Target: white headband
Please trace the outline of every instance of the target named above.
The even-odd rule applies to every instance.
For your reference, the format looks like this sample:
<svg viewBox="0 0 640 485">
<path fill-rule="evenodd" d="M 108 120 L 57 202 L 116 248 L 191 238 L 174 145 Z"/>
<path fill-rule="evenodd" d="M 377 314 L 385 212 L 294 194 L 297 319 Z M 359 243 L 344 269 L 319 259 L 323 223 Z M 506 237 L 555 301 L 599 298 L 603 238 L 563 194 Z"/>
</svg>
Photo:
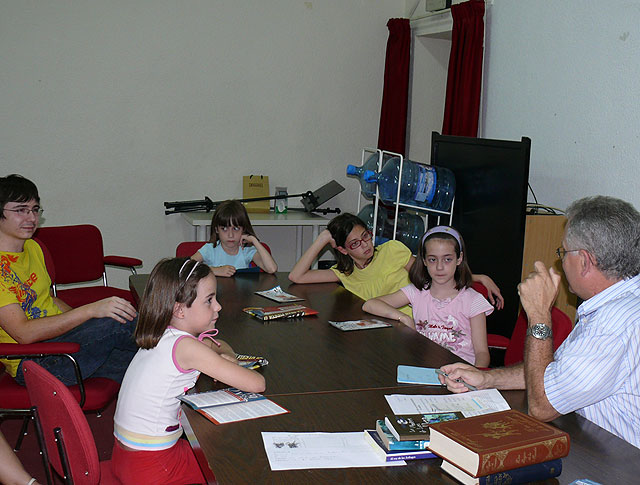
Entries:
<svg viewBox="0 0 640 485">
<path fill-rule="evenodd" d="M 424 245 L 426 238 L 433 234 L 444 233 L 448 234 L 455 238 L 458 243 L 460 250 L 462 251 L 462 247 L 461 237 L 459 233 L 451 227 L 447 226 L 437 226 L 430 229 L 426 232 L 422 238 L 421 244 Z"/>
<path fill-rule="evenodd" d="M 200 262 L 195 260 L 189 259 L 187 259 L 183 264 L 179 271 L 179 276 L 181 275 L 182 271 L 187 264 L 191 261 L 194 261 L 195 263 L 192 268 L 185 280 L 184 279 L 183 285 L 186 284 L 186 283 Z"/>
</svg>

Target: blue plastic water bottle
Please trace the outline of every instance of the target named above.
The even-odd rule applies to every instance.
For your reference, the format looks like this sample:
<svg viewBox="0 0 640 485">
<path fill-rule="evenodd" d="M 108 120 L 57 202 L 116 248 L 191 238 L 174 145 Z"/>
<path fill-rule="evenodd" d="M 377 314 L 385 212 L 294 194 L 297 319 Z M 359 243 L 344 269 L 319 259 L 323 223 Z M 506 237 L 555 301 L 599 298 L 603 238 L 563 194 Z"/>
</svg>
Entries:
<svg viewBox="0 0 640 485">
<path fill-rule="evenodd" d="M 398 222 L 396 230 L 396 239 L 402 242 L 411 250 L 413 254 L 417 254 L 422 236 L 425 231 L 425 227 L 423 218 L 414 213 L 403 211 L 398 214 Z M 380 205 L 378 211 L 376 230 L 376 246 L 393 239 L 394 210 Z M 368 204 L 363 207 L 357 215 L 367 226 L 368 230 L 373 230 L 373 220 L 374 204 Z"/>
<path fill-rule="evenodd" d="M 425 231 L 425 226 L 423 218 L 414 213 L 406 212 L 402 212 L 398 214 L 398 221 L 396 231 L 396 239 L 402 242 L 411 250 L 412 254 L 417 254 L 420 244 L 421 239 Z"/>
<path fill-rule="evenodd" d="M 410 205 L 444 211 L 449 211 L 455 192 L 455 178 L 452 172 L 446 168 L 420 164 L 404 159 L 403 166 L 402 182 L 399 201 Z M 395 204 L 398 187 L 400 157 L 394 157 L 387 162 L 379 174 L 372 171 L 366 171 L 364 175 L 365 183 L 377 183 L 380 197 L 385 202 Z"/>
<path fill-rule="evenodd" d="M 364 180 L 364 175 L 366 171 L 370 171 L 377 172 L 378 168 L 378 155 L 373 153 L 365 162 L 362 166 L 356 166 L 351 164 L 347 165 L 346 174 L 358 177 L 361 187 L 362 194 L 369 199 L 373 199 L 376 191 L 376 183 L 369 183 Z"/>
<path fill-rule="evenodd" d="M 377 217 L 376 232 L 375 231 L 376 241 L 376 246 L 388 241 L 392 236 L 393 226 L 389 227 L 388 218 L 388 211 L 384 206 L 379 205 Z M 366 204 L 357 215 L 367 225 L 367 229 L 373 232 L 373 224 L 374 204 Z"/>
</svg>

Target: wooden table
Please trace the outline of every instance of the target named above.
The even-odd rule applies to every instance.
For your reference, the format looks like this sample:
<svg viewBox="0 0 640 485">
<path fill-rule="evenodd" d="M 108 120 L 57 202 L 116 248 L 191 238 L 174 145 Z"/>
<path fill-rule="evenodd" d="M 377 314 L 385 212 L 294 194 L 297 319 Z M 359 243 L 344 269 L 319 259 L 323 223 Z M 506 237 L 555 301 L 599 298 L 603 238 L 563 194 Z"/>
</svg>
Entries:
<svg viewBox="0 0 640 485">
<path fill-rule="evenodd" d="M 446 389 L 422 386 L 404 386 L 396 384 L 396 365 L 404 364 L 434 367 L 461 359 L 396 322 L 392 328 L 350 332 L 342 332 L 330 326 L 326 321 L 362 318 L 362 301 L 336 284 L 289 285 L 284 274 L 270 275 L 259 273 L 218 279 L 219 299 L 223 307 L 218 324 L 221 338 L 229 342 L 237 352 L 265 355 L 271 363 L 262 370 L 267 382 L 266 395 L 289 410 L 289 414 L 217 426 L 185 406 L 185 430 L 198 459 L 210 482 L 214 483 L 212 468 L 221 483 L 457 483 L 441 471 L 439 459 L 410 461 L 406 467 L 299 470 L 271 472 L 262 442 L 260 431 L 317 431 L 334 432 L 357 431 L 374 427 L 375 421 L 391 411 L 384 397 L 388 393 L 424 394 L 447 393 Z M 603 483 L 636 483 L 640 473 L 640 450 L 572 412 L 552 422 L 571 435 L 571 452 L 563 461 L 563 472 L 559 478 L 547 482 L 565 484 L 579 478 L 588 478 Z M 242 307 L 270 305 L 269 300 L 254 294 L 253 291 L 271 288 L 279 283 L 285 290 L 306 299 L 306 304 L 320 311 L 319 316 L 264 324 L 242 312 Z M 526 411 L 525 393 L 521 391 L 502 392 L 512 408 Z M 141 294 L 147 275 L 134 275 L 130 280 L 133 293 Z M 215 387 L 210 379 L 202 375 L 197 386 L 200 391 Z"/>
</svg>

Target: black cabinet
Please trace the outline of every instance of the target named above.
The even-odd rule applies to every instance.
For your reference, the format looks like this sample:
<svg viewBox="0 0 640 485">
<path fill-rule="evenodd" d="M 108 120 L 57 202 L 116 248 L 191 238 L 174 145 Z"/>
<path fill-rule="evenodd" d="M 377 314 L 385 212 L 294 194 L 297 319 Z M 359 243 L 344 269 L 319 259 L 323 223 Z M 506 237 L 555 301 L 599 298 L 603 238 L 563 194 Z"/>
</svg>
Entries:
<svg viewBox="0 0 640 485">
<path fill-rule="evenodd" d="M 432 137 L 431 164 L 448 168 L 453 171 L 456 179 L 456 191 L 452 225 L 459 230 L 465 241 L 469 265 L 474 273 L 483 273 L 491 276 L 500 288 L 505 300 L 504 310 L 494 312 L 487 320 L 487 332 L 500 334 L 510 337 L 519 309 L 517 286 L 521 279 L 523 255 L 530 150 L 531 140 L 525 137 L 518 141 L 509 141 L 441 135 L 433 131 Z"/>
</svg>

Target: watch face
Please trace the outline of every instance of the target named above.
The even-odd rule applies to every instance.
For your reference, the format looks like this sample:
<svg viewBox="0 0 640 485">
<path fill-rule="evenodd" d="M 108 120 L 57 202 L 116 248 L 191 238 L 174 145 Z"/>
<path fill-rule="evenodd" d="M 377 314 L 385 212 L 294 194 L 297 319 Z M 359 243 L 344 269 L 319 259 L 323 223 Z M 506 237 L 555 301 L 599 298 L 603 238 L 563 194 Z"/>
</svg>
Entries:
<svg viewBox="0 0 640 485">
<path fill-rule="evenodd" d="M 536 324 L 531 327 L 529 327 L 527 333 L 533 336 L 538 339 L 544 340 L 550 337 L 552 333 L 550 327 L 544 324 Z"/>
</svg>

